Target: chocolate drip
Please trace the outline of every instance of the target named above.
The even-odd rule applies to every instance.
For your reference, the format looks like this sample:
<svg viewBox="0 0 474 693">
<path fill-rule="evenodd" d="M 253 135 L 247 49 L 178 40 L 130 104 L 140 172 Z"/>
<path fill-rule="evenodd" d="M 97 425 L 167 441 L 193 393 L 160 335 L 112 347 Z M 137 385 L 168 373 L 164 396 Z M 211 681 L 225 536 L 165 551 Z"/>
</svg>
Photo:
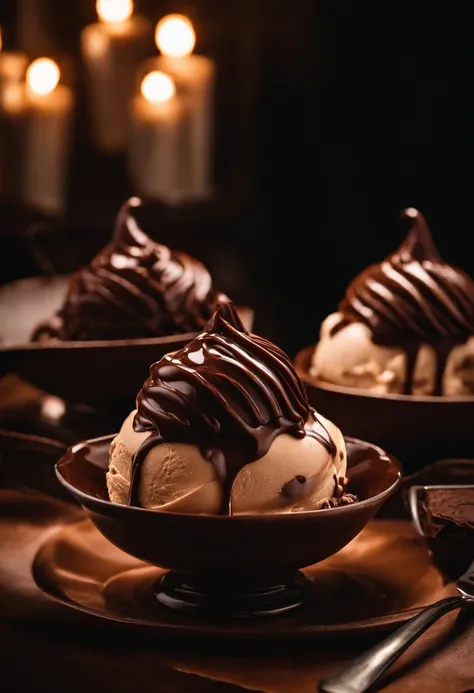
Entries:
<svg viewBox="0 0 474 693">
<path fill-rule="evenodd" d="M 152 446 L 165 442 L 182 442 L 198 446 L 203 456 L 214 464 L 216 471 L 224 486 L 228 511 L 231 488 L 237 474 L 245 465 L 264 456 L 277 436 L 285 432 L 300 439 L 308 435 L 318 440 L 334 457 L 337 450 L 331 437 L 308 404 L 303 385 L 296 373 L 288 356 L 275 345 L 263 338 L 249 333 L 242 324 L 233 304 L 225 303 L 220 305 L 201 333 L 180 351 L 168 355 L 150 367 L 150 376 L 144 384 L 137 398 L 137 411 L 133 424 L 135 431 L 149 431 L 150 435 L 136 453 L 133 463 L 129 504 L 137 505 L 141 465 Z"/>
<path fill-rule="evenodd" d="M 347 289 L 345 297 L 338 308 L 344 317 L 333 329 L 332 335 L 351 322 L 363 322 L 371 329 L 373 343 L 383 346 L 404 348 L 407 355 L 407 368 L 404 391 L 409 394 L 412 390 L 414 370 L 420 347 L 425 343 L 432 345 L 437 356 L 436 394 L 441 394 L 443 376 L 447 358 L 452 347 L 465 341 L 474 334 L 474 281 L 461 270 L 448 264 L 443 260 L 434 243 L 424 217 L 416 209 L 408 208 L 402 212 L 402 218 L 410 224 L 410 229 L 400 248 L 380 263 L 369 267 L 354 279 Z"/>
<path fill-rule="evenodd" d="M 217 294 L 214 290 L 209 272 L 198 260 L 155 242 L 140 229 L 133 211 L 141 205 L 140 198 L 131 198 L 122 207 L 118 215 L 112 240 L 88 265 L 72 276 L 65 304 L 49 324 L 40 326 L 33 336 L 33 340 L 51 336 L 63 340 L 117 339 L 154 337 L 198 331 L 202 329 L 220 301 L 226 300 L 225 296 Z"/>
</svg>

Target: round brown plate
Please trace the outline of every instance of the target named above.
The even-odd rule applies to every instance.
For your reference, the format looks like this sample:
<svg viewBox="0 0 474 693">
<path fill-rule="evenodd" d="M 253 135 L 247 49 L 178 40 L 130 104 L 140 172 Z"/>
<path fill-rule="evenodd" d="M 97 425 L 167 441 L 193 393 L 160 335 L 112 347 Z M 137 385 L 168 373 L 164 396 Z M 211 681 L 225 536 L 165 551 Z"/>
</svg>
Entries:
<svg viewBox="0 0 474 693">
<path fill-rule="evenodd" d="M 411 617 L 423 606 L 433 602 L 446 592 L 440 573 L 430 564 L 426 547 L 408 521 L 374 520 L 347 546 L 331 558 L 304 571 L 312 583 L 310 596 L 304 605 L 290 614 L 256 619 L 245 619 L 209 622 L 177 612 L 159 604 L 152 596 L 152 586 L 164 571 L 146 564 L 126 554 L 111 544 L 87 520 L 64 528 L 42 546 L 34 562 L 34 574 L 37 585 L 51 597 L 69 607 L 106 620 L 122 627 L 150 631 L 165 635 L 252 639 L 264 641 L 299 638 L 356 635 L 393 627 Z"/>
<path fill-rule="evenodd" d="M 295 367 L 305 386 L 310 403 L 326 417 L 336 423 L 347 436 L 358 437 L 375 443 L 394 455 L 401 461 L 406 474 L 422 469 L 425 465 L 444 458 L 465 458 L 474 456 L 474 440 L 472 434 L 472 422 L 474 415 L 474 396 L 424 396 L 389 394 L 383 395 L 326 383 L 309 375 L 309 366 L 314 346 L 310 346 L 298 352 L 294 361 Z"/>
<path fill-rule="evenodd" d="M 137 393 L 148 374 L 149 366 L 167 353 L 182 348 L 194 337 L 196 333 L 139 339 L 88 341 L 71 341 L 44 343 L 31 343 L 30 337 L 35 327 L 52 316 L 55 311 L 62 305 L 68 285 L 68 276 L 34 277 L 16 281 L 0 289 L 0 374 L 14 373 L 40 388 L 67 401 L 83 403 L 94 406 L 110 406 L 118 408 L 134 402 Z M 251 308 L 238 306 L 238 312 L 247 328 L 251 329 L 253 322 L 253 312 Z"/>
</svg>

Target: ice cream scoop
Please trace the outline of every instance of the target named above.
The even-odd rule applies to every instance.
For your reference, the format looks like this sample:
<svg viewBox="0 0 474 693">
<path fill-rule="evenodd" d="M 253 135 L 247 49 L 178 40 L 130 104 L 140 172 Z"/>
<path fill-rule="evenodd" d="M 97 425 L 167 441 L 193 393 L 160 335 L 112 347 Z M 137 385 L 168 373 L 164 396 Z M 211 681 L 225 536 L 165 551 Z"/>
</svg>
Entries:
<svg viewBox="0 0 474 693">
<path fill-rule="evenodd" d="M 315 412 L 308 403 L 304 388 L 287 355 L 270 341 L 246 331 L 232 303 L 220 304 L 202 332 L 182 349 L 166 356 L 150 367 L 150 375 L 137 396 L 137 409 L 126 420 L 111 446 L 107 482 L 110 499 L 115 502 L 182 513 L 233 514 L 287 513 L 351 503 L 356 499 L 345 492 L 346 452 L 344 438 L 338 428 Z"/>
<path fill-rule="evenodd" d="M 34 340 L 54 339 L 65 340 L 95 340 L 158 337 L 200 331 L 220 303 L 227 298 L 214 289 L 210 275 L 204 264 L 182 252 L 173 250 L 153 240 L 141 230 L 133 211 L 142 204 L 139 198 L 131 198 L 122 207 L 118 215 L 112 240 L 90 263 L 72 276 L 64 305 L 49 322 L 38 327 L 33 336 Z"/>
<path fill-rule="evenodd" d="M 332 383 L 383 393 L 453 395 L 474 394 L 474 282 L 466 273 L 443 260 L 435 246 L 426 222 L 418 210 L 407 208 L 401 215 L 412 224 L 400 248 L 380 263 L 367 268 L 350 283 L 337 313 L 330 315 L 322 324 L 319 341 L 313 355 L 310 371 L 311 375 Z"/>
</svg>

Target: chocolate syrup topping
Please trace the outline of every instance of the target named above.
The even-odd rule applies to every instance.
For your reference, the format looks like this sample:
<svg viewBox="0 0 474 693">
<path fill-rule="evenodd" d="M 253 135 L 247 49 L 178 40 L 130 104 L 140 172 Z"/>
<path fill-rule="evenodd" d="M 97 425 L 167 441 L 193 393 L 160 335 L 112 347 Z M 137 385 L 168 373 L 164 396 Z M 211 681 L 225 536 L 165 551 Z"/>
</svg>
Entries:
<svg viewBox="0 0 474 693">
<path fill-rule="evenodd" d="M 118 215 L 112 240 L 92 261 L 90 265 L 77 272 L 71 279 L 68 294 L 63 307 L 50 323 L 38 328 L 32 339 L 51 336 L 64 340 L 118 339 L 164 336 L 201 330 L 214 311 L 219 301 L 227 300 L 225 296 L 216 294 L 208 271 L 200 262 L 184 253 L 172 250 L 155 242 L 140 229 L 132 211 L 142 204 L 138 198 L 131 198 L 122 207 Z"/>
<path fill-rule="evenodd" d="M 350 322 L 363 322 L 371 329 L 373 342 L 380 345 L 405 348 L 408 362 L 405 392 L 411 392 L 413 372 L 418 351 L 422 343 L 429 343 L 435 348 L 438 358 L 438 370 L 435 394 L 441 394 L 441 383 L 447 357 L 453 345 L 465 342 L 474 332 L 474 281 L 461 270 L 446 263 L 440 255 L 432 239 L 430 231 L 422 214 L 414 208 L 407 208 L 402 213 L 402 218 L 410 223 L 409 232 L 400 248 L 380 263 L 368 267 L 351 282 L 339 307 L 344 319 L 333 329 L 333 334 Z"/>
<path fill-rule="evenodd" d="M 334 442 L 308 403 L 304 388 L 287 355 L 272 343 L 246 331 L 232 303 L 221 303 L 201 334 L 180 350 L 166 356 L 150 367 L 150 376 L 144 384 L 137 398 L 137 411 L 133 424 L 135 431 L 149 431 L 150 435 L 136 453 L 133 463 L 129 504 L 137 505 L 140 470 L 143 460 L 154 445 L 165 442 L 181 442 L 197 445 L 204 457 L 213 463 L 226 491 L 227 513 L 232 484 L 239 471 L 247 464 L 264 456 L 277 436 L 285 432 L 300 439 L 307 435 L 314 437 L 334 456 L 337 451 Z"/>
</svg>

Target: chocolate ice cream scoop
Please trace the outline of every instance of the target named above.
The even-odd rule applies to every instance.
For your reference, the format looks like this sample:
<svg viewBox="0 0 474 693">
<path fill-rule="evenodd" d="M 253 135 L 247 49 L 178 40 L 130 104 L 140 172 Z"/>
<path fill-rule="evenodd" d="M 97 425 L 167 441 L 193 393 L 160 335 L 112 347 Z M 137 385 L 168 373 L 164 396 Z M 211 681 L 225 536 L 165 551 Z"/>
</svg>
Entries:
<svg viewBox="0 0 474 693">
<path fill-rule="evenodd" d="M 133 418 L 126 421 L 112 447 L 108 479 L 109 495 L 114 501 L 193 513 L 201 503 L 201 512 L 216 513 L 287 512 L 316 509 L 323 501 L 352 502 L 352 498 L 341 499 L 344 495 L 346 456 L 344 439 L 338 428 L 318 415 L 309 405 L 303 386 L 288 356 L 271 342 L 246 330 L 231 302 L 220 305 L 202 332 L 184 348 L 166 356 L 151 366 L 150 373 L 137 398 L 137 411 Z"/>
<path fill-rule="evenodd" d="M 112 240 L 90 263 L 72 276 L 64 305 L 49 323 L 38 327 L 33 336 L 34 340 L 53 338 L 64 340 L 94 340 L 156 337 L 198 331 L 204 326 L 219 302 L 227 298 L 214 290 L 209 272 L 199 261 L 182 252 L 173 250 L 154 241 L 140 229 L 133 212 L 142 202 L 137 198 L 131 198 L 122 207 L 118 215 Z"/>
<path fill-rule="evenodd" d="M 374 390 L 398 391 L 398 380 L 402 381 L 400 389 L 403 393 L 440 394 L 464 394 L 465 389 L 470 390 L 469 378 L 465 378 L 466 359 L 474 350 L 474 342 L 468 343 L 474 335 L 474 281 L 462 270 L 447 263 L 441 256 L 432 239 L 430 231 L 422 214 L 417 209 L 409 208 L 402 212 L 402 218 L 410 223 L 408 234 L 399 249 L 380 263 L 368 267 L 349 284 L 344 298 L 339 305 L 339 312 L 333 316 L 324 330 L 327 334 L 329 350 L 324 356 L 322 348 L 316 351 L 312 370 L 314 375 L 327 379 L 324 374 L 335 370 L 331 362 L 336 350 L 329 340 L 350 326 L 350 337 L 347 331 L 348 352 L 352 352 L 346 370 L 349 384 L 364 387 L 372 381 Z M 442 383 L 451 351 L 453 359 L 449 366 L 450 383 Z M 338 351 L 343 352 L 342 334 Z M 357 360 L 356 353 L 360 353 L 359 362 L 354 364 Z M 357 342 L 356 350 L 352 342 Z"/>
</svg>

